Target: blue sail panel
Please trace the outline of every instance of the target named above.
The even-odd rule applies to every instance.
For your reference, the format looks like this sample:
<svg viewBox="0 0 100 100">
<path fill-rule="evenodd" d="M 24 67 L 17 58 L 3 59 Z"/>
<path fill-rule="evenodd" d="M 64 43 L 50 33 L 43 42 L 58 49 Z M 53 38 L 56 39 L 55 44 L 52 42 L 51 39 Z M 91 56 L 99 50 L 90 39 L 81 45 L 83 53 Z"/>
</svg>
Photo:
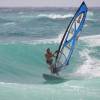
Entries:
<svg viewBox="0 0 100 100">
<path fill-rule="evenodd" d="M 70 23 L 64 35 L 60 44 L 56 58 L 55 62 L 56 60 L 56 67 L 63 66 L 64 66 L 68 65 L 72 54 L 75 47 L 76 41 L 78 40 L 79 34 L 79 33 L 82 29 L 85 21 L 88 8 L 86 6 L 84 2 L 83 2 L 75 14 Z"/>
</svg>

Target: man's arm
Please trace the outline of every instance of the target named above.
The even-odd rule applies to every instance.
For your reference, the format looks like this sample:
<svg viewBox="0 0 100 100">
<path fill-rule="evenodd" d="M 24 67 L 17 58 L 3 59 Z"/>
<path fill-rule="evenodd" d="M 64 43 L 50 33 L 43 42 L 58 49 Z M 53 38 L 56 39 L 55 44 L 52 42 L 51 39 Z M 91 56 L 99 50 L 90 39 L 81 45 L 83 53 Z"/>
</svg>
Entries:
<svg viewBox="0 0 100 100">
<path fill-rule="evenodd" d="M 58 51 L 57 49 L 53 54 L 53 58 L 54 56 L 55 58 Z"/>
</svg>

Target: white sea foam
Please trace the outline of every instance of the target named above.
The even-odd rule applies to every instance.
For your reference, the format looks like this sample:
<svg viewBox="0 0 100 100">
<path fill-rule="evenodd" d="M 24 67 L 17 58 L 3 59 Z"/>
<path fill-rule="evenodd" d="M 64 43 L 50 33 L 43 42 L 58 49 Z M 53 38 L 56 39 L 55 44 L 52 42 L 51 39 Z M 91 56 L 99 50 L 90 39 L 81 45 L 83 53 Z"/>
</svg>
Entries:
<svg viewBox="0 0 100 100">
<path fill-rule="evenodd" d="M 85 24 L 84 27 L 88 27 L 88 24 Z"/>
<path fill-rule="evenodd" d="M 7 44 L 12 43 L 13 44 L 18 43 L 33 44 L 33 45 L 44 44 L 55 44 L 53 43 L 59 44 L 63 36 L 64 30 L 62 33 L 61 31 L 61 35 L 60 33 L 57 37 L 51 38 L 47 38 L 43 39 L 45 38 L 40 38 L 36 39 L 25 37 L 20 37 L 16 38 L 12 37 L 5 39 L 7 38 L 3 39 L 1 37 L 0 42 L 3 43 Z M 88 36 L 80 37 L 79 40 L 83 42 L 89 46 L 91 47 L 100 46 L 100 35 L 91 35 L 93 36 Z"/>
<path fill-rule="evenodd" d="M 8 23 L 4 23 L 4 25 L 8 26 L 9 25 L 16 25 L 16 22 L 6 22 Z"/>
<path fill-rule="evenodd" d="M 87 17 L 86 21 L 87 19 L 87 21 L 96 22 L 99 20 L 97 19 Z"/>
<path fill-rule="evenodd" d="M 87 20 L 88 21 L 92 21 L 97 22 L 99 20 L 95 19 L 94 18 L 94 13 L 90 11 L 87 13 L 86 21 Z"/>
<path fill-rule="evenodd" d="M 71 17 L 73 17 L 73 14 L 67 14 L 63 15 L 59 14 L 39 14 L 38 17 L 42 17 L 54 19 L 63 19 Z"/>
<path fill-rule="evenodd" d="M 22 11 L 18 12 L 19 15 L 23 15 L 24 13 L 25 12 L 20 12 Z"/>
<path fill-rule="evenodd" d="M 44 18 L 57 19 L 63 19 L 70 18 L 74 16 L 75 15 L 71 13 L 67 14 L 56 14 L 52 13 L 50 14 L 40 14 L 35 17 L 38 18 Z M 94 14 L 93 12 L 88 12 L 86 20 L 88 21 L 92 21 L 97 22 L 98 20 L 93 18 Z"/>
<path fill-rule="evenodd" d="M 85 43 L 92 47 L 99 46 L 100 46 L 100 35 L 94 35 L 90 36 L 85 36 L 80 38 L 80 40 L 84 41 Z"/>
<path fill-rule="evenodd" d="M 57 38 L 55 38 L 47 39 L 49 38 L 45 39 L 37 39 L 27 38 L 23 38 L 17 37 L 19 38 L 8 37 L 7 39 L 5 38 L 0 40 L 0 44 L 1 43 L 5 44 L 3 45 L 14 44 L 18 43 L 27 44 L 37 45 L 42 44 L 54 44 L 55 42 L 55 44 L 60 42 L 61 39 Z"/>
<path fill-rule="evenodd" d="M 77 71 L 76 73 L 79 74 L 86 76 L 88 75 L 89 76 L 94 77 L 92 76 L 99 77 L 100 77 L 100 61 L 90 56 L 89 54 L 91 51 L 87 49 L 84 49 L 84 50 L 80 52 L 81 57 L 85 59 L 84 63 L 83 63 Z"/>
<path fill-rule="evenodd" d="M 15 83 L 4 82 L 0 82 L 0 86 L 5 86 L 3 87 L 9 88 L 22 89 L 28 89 L 26 88 L 32 89 L 32 88 L 36 89 L 40 86 L 42 85 L 38 85 L 38 87 L 37 88 L 35 83 L 35 85 L 33 84 L 27 84 Z"/>
<path fill-rule="evenodd" d="M 59 36 L 54 38 L 48 39 L 43 39 L 32 41 L 30 42 L 33 44 L 42 44 L 40 43 L 45 44 L 49 44 L 56 43 L 60 43 L 61 40 L 63 36 L 63 34 L 59 34 L 61 35 L 57 35 Z"/>
<path fill-rule="evenodd" d="M 94 14 L 92 11 L 88 11 L 87 16 L 93 16 Z"/>
<path fill-rule="evenodd" d="M 100 46 L 100 35 L 93 35 L 91 36 L 87 36 L 81 37 L 78 39 L 84 42 L 88 45 L 92 47 L 99 46 Z M 33 44 L 40 44 L 41 43 L 46 44 L 59 43 L 60 43 L 61 40 L 63 36 L 63 33 L 62 35 L 63 31 L 62 33 L 58 35 L 59 36 L 54 38 L 48 39 L 44 39 L 36 40 L 36 43 L 34 40 L 35 43 Z"/>
<path fill-rule="evenodd" d="M 77 71 L 76 73 L 79 74 L 88 76 L 86 75 L 88 75 L 92 77 L 95 76 L 96 77 L 100 77 L 100 60 L 97 59 L 90 56 L 90 53 L 93 52 L 92 49 L 90 51 L 88 48 L 84 48 L 86 49 L 82 49 L 84 50 L 79 52 L 81 57 L 85 59 L 82 59 L 85 61 L 83 63 Z M 94 35 L 92 36 L 85 36 L 80 38 L 80 40 L 81 40 L 87 44 L 89 48 L 90 47 L 100 46 L 100 35 Z"/>
</svg>

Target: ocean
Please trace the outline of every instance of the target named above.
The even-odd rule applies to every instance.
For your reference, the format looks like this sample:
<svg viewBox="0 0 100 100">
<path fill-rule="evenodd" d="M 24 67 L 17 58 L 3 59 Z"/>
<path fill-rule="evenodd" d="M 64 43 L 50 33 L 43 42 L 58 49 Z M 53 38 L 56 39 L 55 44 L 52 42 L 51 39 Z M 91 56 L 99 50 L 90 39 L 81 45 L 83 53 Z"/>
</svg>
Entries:
<svg viewBox="0 0 100 100">
<path fill-rule="evenodd" d="M 48 69 L 48 65 L 46 64 L 44 55 L 47 48 L 49 47 L 54 52 L 58 47 L 62 37 L 72 17 L 74 16 L 76 9 L 70 8 L 0 8 L 0 100 L 100 100 L 100 8 L 93 8 L 89 9 L 84 27 L 81 33 L 80 32 L 80 37 L 73 54 L 71 58 L 69 66 L 68 66 L 58 74 L 63 78 L 65 79 L 63 80 L 58 81 L 58 80 L 47 81 L 42 77 L 43 73 L 51 74 L 50 73 Z"/>
</svg>

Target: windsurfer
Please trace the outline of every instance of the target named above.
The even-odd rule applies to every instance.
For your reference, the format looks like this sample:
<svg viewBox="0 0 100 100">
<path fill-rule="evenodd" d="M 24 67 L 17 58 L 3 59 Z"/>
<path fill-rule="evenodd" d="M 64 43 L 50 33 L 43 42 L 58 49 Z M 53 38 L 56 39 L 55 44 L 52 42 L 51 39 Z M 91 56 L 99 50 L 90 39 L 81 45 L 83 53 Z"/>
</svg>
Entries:
<svg viewBox="0 0 100 100">
<path fill-rule="evenodd" d="M 56 74 L 63 68 L 65 68 L 65 66 L 69 65 L 69 62 L 73 52 L 76 42 L 78 39 L 80 35 L 79 33 L 82 29 L 85 21 L 87 12 L 88 10 L 84 2 L 83 2 L 75 14 L 70 23 L 64 34 L 59 46 L 58 49 L 56 56 L 54 56 L 55 52 L 54 54 L 50 51 L 49 47 L 47 50 L 45 55 L 46 61 L 49 66 L 49 68 L 51 72 L 51 73 Z M 55 62 L 53 62 L 53 57 L 56 57 Z"/>
<path fill-rule="evenodd" d="M 47 48 L 45 55 L 46 61 L 46 62 L 49 66 L 49 68 L 52 74 L 53 73 L 57 73 L 56 68 L 54 63 L 53 65 L 53 57 L 55 57 L 55 55 L 57 52 L 56 50 L 53 54 L 50 49 L 51 48 Z"/>
</svg>

